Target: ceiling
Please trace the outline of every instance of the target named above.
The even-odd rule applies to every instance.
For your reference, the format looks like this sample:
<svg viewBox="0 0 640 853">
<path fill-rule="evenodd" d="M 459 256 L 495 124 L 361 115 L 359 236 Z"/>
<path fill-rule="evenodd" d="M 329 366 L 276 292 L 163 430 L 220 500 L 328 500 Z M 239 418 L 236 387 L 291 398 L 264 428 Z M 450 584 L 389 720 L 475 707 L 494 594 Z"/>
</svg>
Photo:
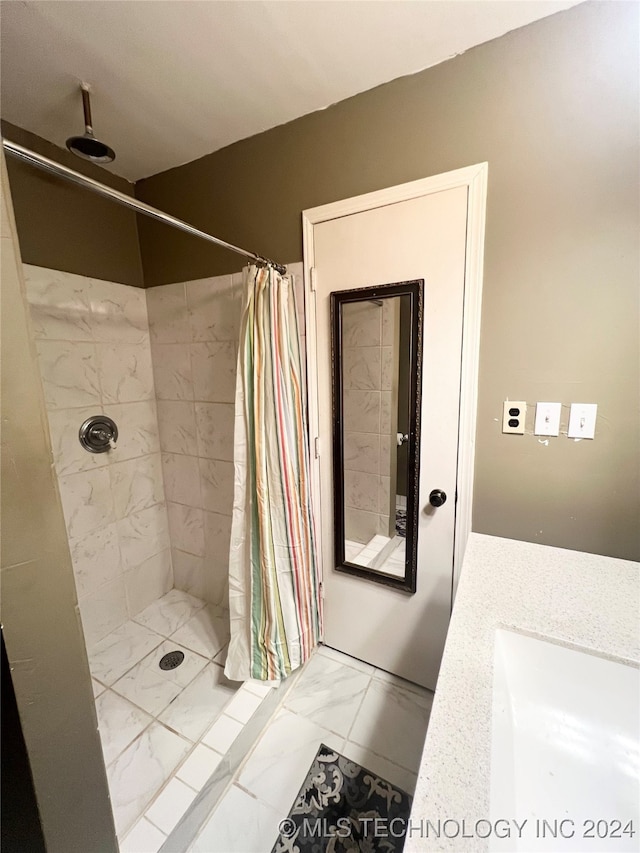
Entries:
<svg viewBox="0 0 640 853">
<path fill-rule="evenodd" d="M 530 22 L 576 4 L 577 0 L 313 0 L 231 1 L 201 0 L 3 0 L 1 7 L 1 117 L 63 147 L 66 137 L 83 132 L 79 80 L 91 83 L 95 135 L 116 150 L 117 157 L 110 170 L 133 181 L 188 162 L 227 145 L 396 78 L 419 71 Z"/>
</svg>

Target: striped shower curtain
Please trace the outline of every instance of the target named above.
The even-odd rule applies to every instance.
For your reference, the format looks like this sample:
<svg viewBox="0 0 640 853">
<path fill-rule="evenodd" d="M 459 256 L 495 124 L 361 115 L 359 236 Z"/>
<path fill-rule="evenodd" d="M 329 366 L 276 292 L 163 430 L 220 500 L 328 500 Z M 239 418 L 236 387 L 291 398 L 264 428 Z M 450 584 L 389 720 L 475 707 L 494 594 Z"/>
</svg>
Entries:
<svg viewBox="0 0 640 853">
<path fill-rule="evenodd" d="M 247 273 L 241 327 L 236 390 L 234 450 L 235 486 L 229 565 L 229 594 L 231 637 L 224 673 L 232 680 L 278 680 L 304 663 L 320 639 L 322 619 L 309 479 L 309 457 L 300 345 L 297 324 L 293 280 L 270 267 L 249 266 Z"/>
</svg>

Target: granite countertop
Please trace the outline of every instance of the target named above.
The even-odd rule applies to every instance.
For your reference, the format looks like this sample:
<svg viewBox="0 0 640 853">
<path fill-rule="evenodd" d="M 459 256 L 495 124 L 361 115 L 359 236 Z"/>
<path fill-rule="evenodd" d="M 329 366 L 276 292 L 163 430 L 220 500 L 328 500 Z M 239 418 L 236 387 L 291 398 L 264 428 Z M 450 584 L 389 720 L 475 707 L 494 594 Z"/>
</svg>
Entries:
<svg viewBox="0 0 640 853">
<path fill-rule="evenodd" d="M 640 563 L 472 533 L 469 540 L 439 676 L 414 799 L 404 853 L 435 850 L 478 851 L 488 849 L 488 841 L 473 837 L 463 838 L 463 819 L 469 827 L 477 820 L 490 820 L 490 765 L 494 636 L 496 627 L 509 627 L 635 664 L 640 660 Z M 447 820 L 458 822 L 449 824 L 451 839 L 436 838 L 426 823 Z"/>
</svg>

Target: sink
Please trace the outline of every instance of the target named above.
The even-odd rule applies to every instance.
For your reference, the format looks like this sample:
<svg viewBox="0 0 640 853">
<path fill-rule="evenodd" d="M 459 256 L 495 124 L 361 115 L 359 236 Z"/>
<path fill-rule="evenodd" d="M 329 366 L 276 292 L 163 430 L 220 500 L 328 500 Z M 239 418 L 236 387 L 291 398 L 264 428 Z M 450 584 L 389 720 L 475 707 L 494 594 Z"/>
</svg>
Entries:
<svg viewBox="0 0 640 853">
<path fill-rule="evenodd" d="M 491 823 L 500 820 L 526 822 L 520 832 L 511 822 L 510 837 L 499 838 L 494 831 L 489 838 L 490 851 L 594 851 L 637 851 L 640 847 L 640 741 L 640 673 L 636 667 L 509 630 L 498 629 L 495 636 L 491 752 Z"/>
</svg>

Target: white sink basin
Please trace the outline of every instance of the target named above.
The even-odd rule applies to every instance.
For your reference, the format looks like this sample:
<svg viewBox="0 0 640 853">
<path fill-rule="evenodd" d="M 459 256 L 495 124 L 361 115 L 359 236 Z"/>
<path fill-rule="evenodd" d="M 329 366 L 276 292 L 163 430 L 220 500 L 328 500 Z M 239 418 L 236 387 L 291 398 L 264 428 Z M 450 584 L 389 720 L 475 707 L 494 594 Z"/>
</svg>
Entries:
<svg viewBox="0 0 640 853">
<path fill-rule="evenodd" d="M 510 837 L 489 836 L 491 851 L 594 851 L 638 851 L 640 847 L 640 743 L 640 676 L 637 668 L 507 630 L 496 630 L 494 661 L 491 766 L 491 821 L 510 820 Z M 527 820 L 520 833 L 513 823 L 514 818 L 520 825 Z M 503 823 L 498 834 L 505 834 Z"/>
</svg>

